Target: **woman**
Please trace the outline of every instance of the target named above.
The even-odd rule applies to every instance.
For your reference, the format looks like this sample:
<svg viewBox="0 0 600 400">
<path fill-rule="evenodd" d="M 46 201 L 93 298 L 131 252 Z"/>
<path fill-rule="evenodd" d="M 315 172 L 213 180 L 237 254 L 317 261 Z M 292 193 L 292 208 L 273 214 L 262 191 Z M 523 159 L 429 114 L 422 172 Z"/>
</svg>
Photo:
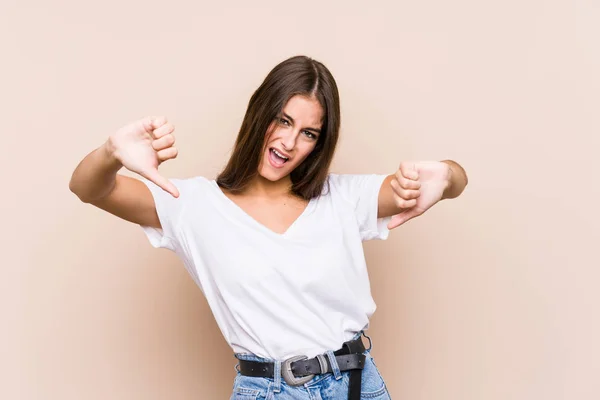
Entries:
<svg viewBox="0 0 600 400">
<path fill-rule="evenodd" d="M 459 196 L 466 184 L 466 175 L 460 166 L 452 161 L 403 163 L 393 175 L 344 175 L 328 173 L 339 135 L 340 107 L 336 82 L 324 64 L 300 55 L 277 65 L 252 96 L 228 164 L 214 181 L 203 177 L 167 180 L 158 173 L 159 164 L 177 156 L 173 126 L 164 117 L 142 119 L 117 130 L 102 146 L 86 156 L 73 173 L 69 188 L 82 200 L 143 227 L 152 245 L 176 251 L 207 299 L 219 327 L 238 361 L 232 399 L 382 399 L 389 399 L 389 392 L 361 338 L 376 307 L 372 299 L 362 246 L 363 240 L 388 238 L 389 230 L 424 212 L 441 199 Z M 116 174 L 122 166 L 142 176 L 140 180 Z"/>
</svg>

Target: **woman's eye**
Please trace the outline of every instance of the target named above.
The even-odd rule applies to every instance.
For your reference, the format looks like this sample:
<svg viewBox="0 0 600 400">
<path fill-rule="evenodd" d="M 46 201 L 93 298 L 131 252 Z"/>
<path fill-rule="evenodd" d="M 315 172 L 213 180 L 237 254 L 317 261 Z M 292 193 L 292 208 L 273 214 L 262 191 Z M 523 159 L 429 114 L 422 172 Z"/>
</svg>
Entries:
<svg viewBox="0 0 600 400">
<path fill-rule="evenodd" d="M 304 131 L 305 135 L 311 139 L 313 140 L 317 138 L 315 134 L 314 134 L 309 131 Z M 279 118 L 280 123 L 281 123 L 287 126 L 288 125 L 290 124 L 289 121 L 283 118 Z"/>
</svg>

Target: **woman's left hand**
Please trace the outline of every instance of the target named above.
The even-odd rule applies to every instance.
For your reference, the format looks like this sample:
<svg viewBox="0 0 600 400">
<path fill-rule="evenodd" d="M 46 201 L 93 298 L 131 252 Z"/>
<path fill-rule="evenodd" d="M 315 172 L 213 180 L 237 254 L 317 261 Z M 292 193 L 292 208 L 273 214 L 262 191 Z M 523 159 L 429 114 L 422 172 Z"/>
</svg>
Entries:
<svg viewBox="0 0 600 400">
<path fill-rule="evenodd" d="M 388 224 L 388 229 L 396 228 L 411 219 L 422 214 L 443 198 L 444 191 L 450 184 L 452 171 L 450 167 L 447 163 L 435 161 L 424 161 L 422 162 L 402 162 L 397 172 L 395 177 L 391 182 L 394 193 L 394 199 L 397 205 L 405 210 L 398 214 L 394 215 Z M 419 183 L 420 187 L 415 190 L 415 181 Z"/>
</svg>

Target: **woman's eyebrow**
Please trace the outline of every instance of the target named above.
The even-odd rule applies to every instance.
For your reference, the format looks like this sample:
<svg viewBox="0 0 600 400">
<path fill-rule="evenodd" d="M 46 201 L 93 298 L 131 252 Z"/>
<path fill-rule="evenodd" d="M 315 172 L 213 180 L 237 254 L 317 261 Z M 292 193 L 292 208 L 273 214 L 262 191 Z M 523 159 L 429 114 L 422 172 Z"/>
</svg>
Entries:
<svg viewBox="0 0 600 400">
<path fill-rule="evenodd" d="M 317 133 L 321 133 L 321 130 L 317 128 L 309 127 L 304 129 L 309 130 L 317 132 Z M 294 124 L 294 119 L 290 116 L 284 112 L 283 115 L 287 118 Z"/>
</svg>

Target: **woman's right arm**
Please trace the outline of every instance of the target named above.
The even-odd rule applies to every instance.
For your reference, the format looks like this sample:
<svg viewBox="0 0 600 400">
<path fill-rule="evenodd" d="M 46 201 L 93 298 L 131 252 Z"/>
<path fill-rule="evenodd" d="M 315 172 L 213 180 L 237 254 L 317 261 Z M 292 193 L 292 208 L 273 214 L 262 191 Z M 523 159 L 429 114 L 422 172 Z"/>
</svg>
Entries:
<svg viewBox="0 0 600 400">
<path fill-rule="evenodd" d="M 175 197 L 180 196 L 177 188 L 158 173 L 158 166 L 161 162 L 177 156 L 177 151 L 174 145 L 173 126 L 163 118 L 156 119 L 146 118 L 123 127 L 114 134 L 101 146 L 86 156 L 79 164 L 73 173 L 69 185 L 70 190 L 78 196 L 82 202 L 91 204 L 123 219 L 140 225 L 161 228 L 153 197 L 147 186 L 139 180 L 116 173 L 124 166 L 157 184 Z"/>
</svg>

